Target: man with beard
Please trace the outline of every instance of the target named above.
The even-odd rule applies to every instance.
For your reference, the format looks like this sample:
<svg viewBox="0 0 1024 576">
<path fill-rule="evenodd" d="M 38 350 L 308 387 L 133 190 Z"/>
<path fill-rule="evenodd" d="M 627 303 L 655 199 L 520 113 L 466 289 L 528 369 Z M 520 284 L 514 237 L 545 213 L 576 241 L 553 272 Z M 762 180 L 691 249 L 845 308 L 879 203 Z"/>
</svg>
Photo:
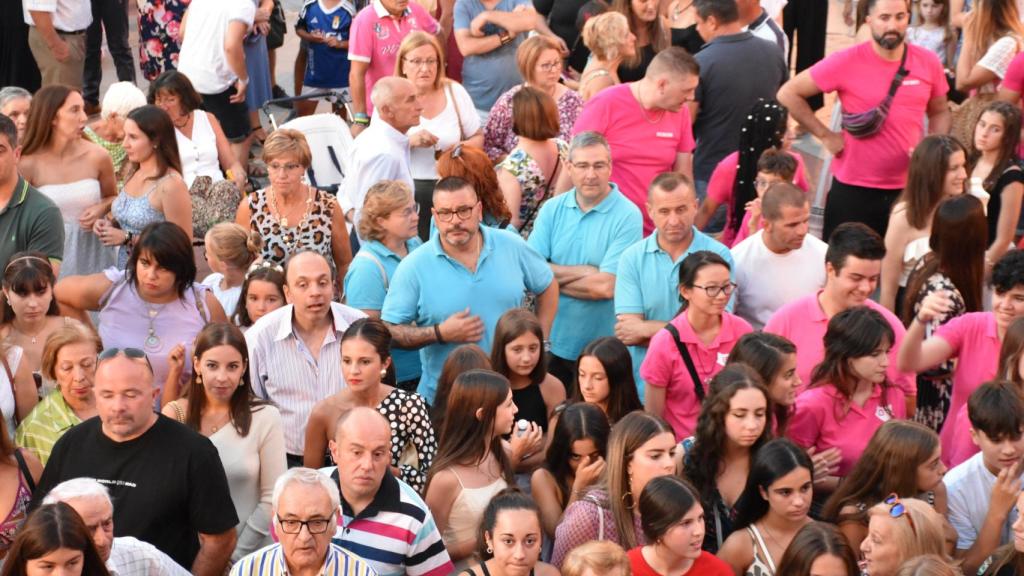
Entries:
<svg viewBox="0 0 1024 576">
<path fill-rule="evenodd" d="M 788 81 L 778 92 L 778 100 L 803 127 L 819 139 L 834 159 L 832 164 L 833 180 L 826 204 L 823 238 L 828 238 L 839 224 L 850 220 L 865 223 L 884 237 L 892 204 L 905 185 L 910 153 L 923 136 L 923 119 L 927 114 L 930 133 L 946 133 L 950 127 L 950 114 L 946 99 L 948 84 L 937 56 L 927 49 L 904 42 L 910 15 L 910 2 L 906 0 L 866 0 L 868 11 L 866 21 L 872 33 L 872 40 L 833 54 Z M 823 92 L 836 92 L 844 113 L 842 130 L 836 133 L 819 120 L 808 105 L 806 98 Z"/>
<path fill-rule="evenodd" d="M 517 234 L 509 231 L 482 226 L 482 204 L 471 183 L 457 177 L 448 177 L 439 181 L 434 189 L 432 213 L 439 233 L 402 260 L 395 272 L 380 315 L 390 327 L 396 346 L 420 349 L 423 369 L 418 391 L 429 403 L 433 403 L 438 379 L 447 356 L 459 343 L 475 343 L 489 352 L 497 321 L 504 312 L 522 305 L 526 291 L 536 294 L 536 312 L 547 338 L 558 306 L 559 290 L 552 271 L 545 260 Z"/>
</svg>

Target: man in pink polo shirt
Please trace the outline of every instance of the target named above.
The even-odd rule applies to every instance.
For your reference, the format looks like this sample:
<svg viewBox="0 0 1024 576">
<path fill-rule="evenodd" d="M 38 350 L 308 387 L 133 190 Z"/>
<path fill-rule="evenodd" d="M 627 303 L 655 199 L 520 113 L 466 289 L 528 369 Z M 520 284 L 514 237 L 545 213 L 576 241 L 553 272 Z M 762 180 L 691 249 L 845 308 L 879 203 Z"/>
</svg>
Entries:
<svg viewBox="0 0 1024 576">
<path fill-rule="evenodd" d="M 692 153 L 695 147 L 690 114 L 684 104 L 692 101 L 699 81 L 699 65 L 684 49 L 676 47 L 661 51 L 654 58 L 640 81 L 618 85 L 604 90 L 587 102 L 574 125 L 573 135 L 588 131 L 598 132 L 607 139 L 612 151 L 612 168 L 611 179 L 625 196 L 638 206 L 644 217 L 643 233 L 646 238 L 655 228 L 646 208 L 648 186 L 657 175 L 666 172 L 680 172 L 692 179 Z"/>
<path fill-rule="evenodd" d="M 898 360 L 901 368 L 912 372 L 923 372 L 955 357 L 957 361 L 953 377 L 953 387 L 949 410 L 940 434 L 943 459 L 950 467 L 971 456 L 971 450 L 955 445 L 954 436 L 962 437 L 969 424 L 964 417 L 964 408 L 971 393 L 983 383 L 994 378 L 1006 376 L 998 365 L 1000 349 L 1007 329 L 1015 319 L 1024 315 L 1024 251 L 1016 250 L 1007 253 L 994 265 L 991 277 L 993 290 L 992 311 L 968 313 L 953 319 L 940 327 L 933 336 L 925 339 L 925 326 L 937 316 L 943 316 L 950 306 L 949 296 L 944 292 L 936 292 L 923 299 L 921 308 L 911 324 L 899 352 Z"/>
<path fill-rule="evenodd" d="M 349 59 L 351 63 L 349 82 L 353 113 L 352 135 L 355 136 L 369 125 L 369 116 L 373 108 L 369 98 L 374 84 L 380 78 L 394 74 L 398 49 L 404 38 L 413 31 L 420 30 L 432 34 L 438 34 L 441 30 L 440 25 L 420 4 L 406 0 L 374 0 L 357 14 L 351 26 L 349 50 Z"/>
<path fill-rule="evenodd" d="M 869 298 L 876 288 L 881 272 L 881 262 L 885 253 L 884 242 L 878 234 L 864 224 L 851 222 L 839 225 L 830 238 L 825 258 L 826 282 L 822 290 L 789 303 L 775 312 L 763 330 L 789 338 L 797 346 L 797 371 L 802 383 L 801 392 L 811 384 L 812 369 L 824 359 L 824 338 L 829 320 L 838 313 L 854 306 L 864 305 L 876 310 L 883 315 L 893 329 L 895 339 L 889 354 L 888 378 L 891 384 L 901 389 L 906 397 L 907 412 L 912 414 L 916 395 L 916 380 L 914 374 L 900 371 L 897 367 L 897 354 L 905 334 L 904 326 L 895 315 Z"/>
<path fill-rule="evenodd" d="M 790 80 L 778 90 L 777 99 L 801 125 L 818 138 L 834 159 L 832 164 L 833 178 L 825 209 L 824 237 L 828 237 L 838 224 L 848 221 L 864 222 L 884 237 L 891 206 L 905 185 L 911 151 L 922 138 L 927 115 L 929 132 L 939 134 L 948 132 L 951 117 L 946 98 L 948 84 L 938 57 L 928 49 L 904 42 L 910 18 L 910 0 L 864 0 L 868 11 L 865 22 L 871 30 L 872 40 L 832 54 Z M 842 131 L 835 132 L 817 118 L 805 99 L 821 93 L 836 92 L 844 113 L 877 115 L 881 104 L 886 101 L 898 70 L 906 73 L 891 100 L 890 107 L 879 128 L 860 132 L 856 122 L 845 122 Z"/>
</svg>

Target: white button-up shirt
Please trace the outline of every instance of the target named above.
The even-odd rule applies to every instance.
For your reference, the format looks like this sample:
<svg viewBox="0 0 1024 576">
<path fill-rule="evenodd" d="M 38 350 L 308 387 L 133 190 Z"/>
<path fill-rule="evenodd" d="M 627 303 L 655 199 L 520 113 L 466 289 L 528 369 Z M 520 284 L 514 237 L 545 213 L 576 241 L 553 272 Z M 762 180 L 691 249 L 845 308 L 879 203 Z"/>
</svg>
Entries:
<svg viewBox="0 0 1024 576">
<path fill-rule="evenodd" d="M 112 576 L 189 576 L 189 572 L 180 566 L 164 553 L 151 544 L 132 537 L 115 537 L 112 544 L 110 556 L 105 565 Z"/>
<path fill-rule="evenodd" d="M 336 302 L 330 302 L 334 328 L 326 333 L 316 358 L 295 331 L 293 324 L 294 305 L 286 305 L 260 318 L 245 334 L 248 347 L 251 382 L 256 395 L 275 403 L 281 414 L 287 454 L 303 455 L 306 424 L 314 406 L 317 402 L 338 392 L 346 386 L 341 367 L 340 340 L 346 329 L 356 320 L 366 316 L 362 311 Z"/>
<path fill-rule="evenodd" d="M 352 222 L 357 228 L 367 190 L 374 184 L 382 180 L 397 180 L 405 182 L 412 188 L 413 182 L 410 165 L 410 149 L 409 138 L 379 117 L 375 112 L 368 128 L 356 137 L 353 144 L 354 151 L 348 175 L 344 183 L 344 192 L 339 198 L 344 214 L 354 209 Z"/>
<path fill-rule="evenodd" d="M 25 23 L 35 27 L 35 23 L 29 11 L 48 12 L 52 14 L 54 28 L 59 32 L 76 32 L 84 30 L 92 23 L 92 14 L 91 3 L 83 0 L 23 0 L 23 13 Z"/>
</svg>

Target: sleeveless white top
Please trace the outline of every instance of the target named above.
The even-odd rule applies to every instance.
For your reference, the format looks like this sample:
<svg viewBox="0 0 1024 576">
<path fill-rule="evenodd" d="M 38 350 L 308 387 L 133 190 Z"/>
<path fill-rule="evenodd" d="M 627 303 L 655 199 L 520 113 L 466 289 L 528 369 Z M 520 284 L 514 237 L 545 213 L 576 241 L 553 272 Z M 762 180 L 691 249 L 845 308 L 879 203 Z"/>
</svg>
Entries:
<svg viewBox="0 0 1024 576">
<path fill-rule="evenodd" d="M 224 179 L 220 166 L 216 143 L 216 137 L 209 120 L 207 113 L 201 110 L 195 110 L 191 139 L 176 128 L 175 133 L 178 149 L 182 165 L 184 180 L 190 189 L 197 176 L 210 176 L 215 184 Z"/>
</svg>

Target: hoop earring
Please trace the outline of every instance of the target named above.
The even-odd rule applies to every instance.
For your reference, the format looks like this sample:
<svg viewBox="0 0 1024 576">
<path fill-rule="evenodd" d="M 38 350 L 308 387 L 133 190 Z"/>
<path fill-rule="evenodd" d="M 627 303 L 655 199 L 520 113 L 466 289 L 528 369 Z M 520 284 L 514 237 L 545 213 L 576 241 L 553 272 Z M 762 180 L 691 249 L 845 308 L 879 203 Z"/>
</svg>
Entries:
<svg viewBox="0 0 1024 576">
<path fill-rule="evenodd" d="M 489 545 L 486 549 L 486 552 L 489 554 L 493 554 L 493 550 Z"/>
<path fill-rule="evenodd" d="M 624 506 L 629 510 L 633 510 L 637 504 L 633 499 L 631 491 L 627 490 L 622 496 L 621 500 L 622 500 Z M 630 499 L 627 504 L 627 498 Z"/>
</svg>

